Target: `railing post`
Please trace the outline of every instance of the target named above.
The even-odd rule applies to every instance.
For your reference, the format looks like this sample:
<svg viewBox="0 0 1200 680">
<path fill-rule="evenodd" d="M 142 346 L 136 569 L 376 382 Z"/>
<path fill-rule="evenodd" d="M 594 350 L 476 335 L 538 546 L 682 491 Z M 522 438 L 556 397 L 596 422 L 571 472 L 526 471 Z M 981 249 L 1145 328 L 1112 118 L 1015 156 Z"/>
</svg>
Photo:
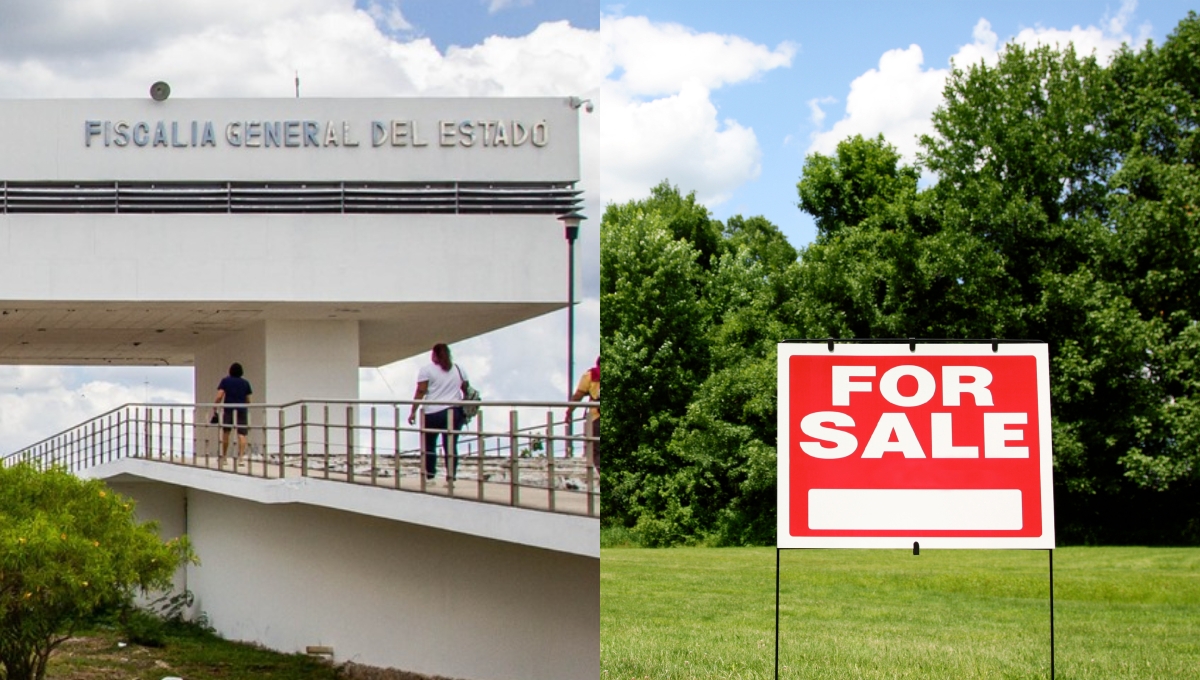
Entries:
<svg viewBox="0 0 1200 680">
<path fill-rule="evenodd" d="M 598 480 L 595 477 L 595 469 L 593 465 L 585 454 L 586 483 L 587 487 L 587 508 L 588 516 L 598 516 L 595 505 L 595 485 Z"/>
<path fill-rule="evenodd" d="M 157 410 L 156 423 L 156 427 L 158 444 L 157 449 L 157 457 L 160 461 L 163 457 L 164 451 L 163 434 L 164 430 L 163 421 L 163 410 L 161 407 Z"/>
<path fill-rule="evenodd" d="M 447 482 L 447 493 L 450 497 L 454 497 L 454 489 L 457 475 L 458 451 L 458 430 L 461 429 L 461 424 L 457 422 L 458 416 L 458 408 L 451 406 L 446 409 L 447 419 L 445 438 L 444 455 L 445 471 Z"/>
<path fill-rule="evenodd" d="M 152 420 L 152 410 L 148 406 L 143 409 L 143 419 L 141 425 L 144 436 L 144 444 L 145 448 L 141 453 L 146 459 L 150 459 L 153 447 L 152 442 L 153 433 L 150 424 Z"/>
<path fill-rule="evenodd" d="M 355 482 L 354 457 L 354 443 L 353 406 L 349 404 L 346 408 L 346 427 L 347 481 L 351 482 Z"/>
<path fill-rule="evenodd" d="M 307 434 L 309 421 L 308 416 L 308 403 L 301 404 L 301 442 L 301 477 L 308 477 L 308 438 Z"/>
<path fill-rule="evenodd" d="M 510 505 L 517 507 L 520 500 L 519 483 L 518 430 L 518 414 L 516 410 L 510 410 L 509 437 L 510 461 Z"/>
<path fill-rule="evenodd" d="M 566 440 L 565 449 L 565 456 L 568 458 L 574 458 L 574 443 L 575 445 L 573 422 L 570 412 L 564 415 L 564 427 Z M 586 457 L 586 453 L 582 454 Z"/>
<path fill-rule="evenodd" d="M 556 496 L 556 487 L 554 453 L 554 427 L 553 412 L 548 410 L 546 416 L 546 423 L 545 450 L 547 463 L 548 510 L 555 511 Z"/>
<path fill-rule="evenodd" d="M 484 455 L 485 441 L 483 434 L 483 428 L 484 410 L 480 409 L 477 414 L 476 419 L 476 438 L 477 474 L 478 500 L 484 500 L 485 496 Z"/>
<path fill-rule="evenodd" d="M 393 451 L 394 485 L 396 489 L 401 489 L 401 438 L 400 421 L 401 413 L 399 405 L 393 405 L 393 438 L 394 446 Z"/>
<path fill-rule="evenodd" d="M 114 417 L 119 414 L 110 414 L 106 419 L 104 445 L 101 455 L 100 462 L 104 463 L 111 460 L 111 453 L 113 449 Z"/>
<path fill-rule="evenodd" d="M 370 428 L 370 457 L 371 471 L 370 478 L 372 487 L 377 485 L 377 429 L 377 413 L 376 408 L 373 404 L 371 407 Z"/>
<path fill-rule="evenodd" d="M 426 426 L 425 410 L 422 406 L 418 411 L 417 417 L 418 429 L 418 471 L 419 489 L 422 493 L 426 492 L 428 482 L 426 472 L 425 430 Z M 436 440 L 432 455 L 436 456 Z"/>
<path fill-rule="evenodd" d="M 264 479 L 269 477 L 269 458 L 268 451 L 269 432 L 268 415 L 265 405 L 261 410 L 260 420 L 261 424 L 259 428 L 261 433 L 259 440 L 260 447 L 260 454 L 262 461 L 262 475 Z M 253 458 L 252 451 L 253 441 L 248 441 L 247 446 L 247 465 L 248 471 L 253 477 L 252 468 L 252 462 Z M 247 413 L 248 425 L 253 409 L 247 407 Z"/>
<path fill-rule="evenodd" d="M 329 413 L 329 403 L 323 405 L 323 435 L 324 458 L 325 462 L 324 467 L 324 478 L 329 480 L 330 458 L 330 436 Z"/>
<path fill-rule="evenodd" d="M 286 453 L 286 439 L 287 435 L 285 410 L 281 407 L 278 411 L 278 433 L 277 437 L 278 445 L 278 455 L 279 461 L 278 470 L 280 479 L 284 479 L 286 475 L 285 459 Z M 266 419 L 266 415 L 264 412 L 264 423 Z M 264 449 L 264 461 L 266 452 Z"/>
</svg>

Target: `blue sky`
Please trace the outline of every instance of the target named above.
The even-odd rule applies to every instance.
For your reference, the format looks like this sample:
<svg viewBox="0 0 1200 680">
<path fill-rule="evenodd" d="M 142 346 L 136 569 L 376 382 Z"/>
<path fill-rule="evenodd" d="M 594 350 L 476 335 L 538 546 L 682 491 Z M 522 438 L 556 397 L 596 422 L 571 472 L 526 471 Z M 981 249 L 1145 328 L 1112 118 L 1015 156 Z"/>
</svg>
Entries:
<svg viewBox="0 0 1200 680">
<path fill-rule="evenodd" d="M 505 1 L 487 0 L 409 0 L 398 3 L 383 3 L 391 7 L 398 6 L 405 19 L 413 28 L 407 31 L 408 35 L 428 37 L 442 52 L 452 46 L 468 46 L 477 44 L 492 36 L 517 38 L 528 34 L 545 21 L 568 21 L 573 27 L 598 30 L 600 17 L 599 3 L 594 0 L 509 0 Z M 370 3 L 357 0 L 358 7 L 368 7 Z"/>
<path fill-rule="evenodd" d="M 987 21 L 1001 44 L 1024 31 L 1026 36 L 1076 31 L 1075 35 L 1102 39 L 1126 39 L 1140 46 L 1146 37 L 1160 44 L 1195 4 L 1179 0 L 1160 0 L 1141 3 L 1087 0 L 1026 0 L 955 2 L 943 1 L 765 2 L 753 3 L 634 0 L 619 6 L 605 6 L 608 16 L 643 16 L 656 23 L 675 23 L 694 33 L 741 37 L 771 50 L 789 44 L 794 53 L 788 66 L 762 70 L 753 77 L 713 89 L 709 98 L 717 110 L 717 121 L 731 120 L 754 131 L 761 154 L 761 169 L 757 177 L 733 187 L 723 187 L 731 196 L 709 204 L 715 216 L 723 219 L 733 214 L 762 214 L 781 227 L 796 246 L 810 241 L 815 234 L 812 222 L 795 207 L 797 182 L 814 133 L 828 130 L 846 115 L 846 101 L 854 80 L 878 68 L 885 52 L 920 46 L 925 70 L 948 68 L 949 60 L 964 46 L 974 42 L 973 32 L 981 19 Z M 809 103 L 815 100 L 826 115 L 822 125 L 814 124 Z M 684 190 L 696 189 L 676 182 Z"/>
</svg>

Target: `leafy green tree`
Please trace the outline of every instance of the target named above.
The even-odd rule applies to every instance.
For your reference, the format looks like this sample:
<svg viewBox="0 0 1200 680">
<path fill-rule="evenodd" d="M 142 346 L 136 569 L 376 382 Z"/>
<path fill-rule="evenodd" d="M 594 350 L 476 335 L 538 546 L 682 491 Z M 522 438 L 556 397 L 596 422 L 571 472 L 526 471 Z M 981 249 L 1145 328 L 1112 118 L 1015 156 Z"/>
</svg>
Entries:
<svg viewBox="0 0 1200 680">
<path fill-rule="evenodd" d="M 776 226 L 763 218 L 734 216 L 723 226 L 721 252 L 708 274 L 704 297 L 711 313 L 707 334 L 711 360 L 705 378 L 696 390 L 666 447 L 671 459 L 678 462 L 676 468 L 646 481 L 642 487 L 655 492 L 646 496 L 635 525 L 645 544 L 662 545 L 704 539 L 720 545 L 770 542 L 775 530 L 775 422 L 776 344 L 795 331 L 782 320 L 798 303 L 792 292 L 797 274 L 796 252 Z"/>
<path fill-rule="evenodd" d="M 1050 343 L 1059 534 L 1069 541 L 1200 540 L 1196 494 L 1200 471 L 1194 354 L 1200 281 L 1196 123 L 1200 29 L 1193 13 L 1159 49 L 1123 50 L 1108 68 L 1065 49 L 1007 47 L 995 65 L 977 64 L 953 72 L 933 121 L 935 133 L 922 139 L 921 163 L 936 174 L 936 183 L 926 191 L 896 184 L 916 171 L 895 168 L 898 159 L 883 140 L 846 139 L 833 157 L 810 156 L 798 188 L 802 207 L 820 221 L 822 235 L 802 253 L 800 296 L 806 301 L 798 323 L 809 336 L 875 337 L 1034 338 Z"/>
<path fill-rule="evenodd" d="M 618 399 L 608 406 L 602 424 L 607 443 L 605 456 L 604 523 L 636 527 L 645 544 L 666 545 L 715 536 L 719 542 L 736 543 L 769 538 L 774 526 L 773 508 L 762 501 L 774 495 L 774 347 L 786 329 L 778 323 L 778 309 L 795 306 L 788 280 L 795 277 L 796 252 L 774 225 L 761 218 L 731 218 L 726 226 L 709 218 L 707 210 L 665 182 L 647 199 L 608 207 L 601 230 L 602 297 L 601 324 L 606 377 Z M 699 263 L 708 251 L 707 267 Z"/>
<path fill-rule="evenodd" d="M 916 169 L 900 164 L 900 154 L 880 135 L 873 140 L 856 135 L 840 143 L 832 157 L 812 153 L 807 157 L 802 181 L 798 185 L 801 209 L 813 216 L 818 230 L 818 240 L 827 239 L 846 227 L 852 227 L 887 212 L 893 204 L 913 197 L 917 192 L 919 173 Z"/>
<path fill-rule="evenodd" d="M 806 159 L 805 172 L 797 186 L 802 208 L 822 220 L 819 213 L 854 216 L 854 221 L 825 222 L 817 241 L 803 252 L 799 283 L 793 293 L 802 300 L 796 323 L 808 337 L 997 337 L 1012 321 L 1015 300 L 1007 288 L 1002 256 L 977 235 L 942 228 L 943 210 L 930 192 L 917 192 L 918 169 L 903 165 L 897 151 L 881 137 L 870 139 L 855 136 L 840 143 L 834 157 L 812 154 Z M 853 205 L 844 209 L 826 204 L 815 205 L 805 196 L 848 197 Z M 854 186 L 837 187 L 843 181 Z"/>
<path fill-rule="evenodd" d="M 194 556 L 185 538 L 162 542 L 154 525 L 136 523 L 132 503 L 97 480 L 85 481 L 59 469 L 40 471 L 24 464 L 0 469 L 0 659 L 4 680 L 42 680 L 50 654 L 96 612 L 129 603 L 137 590 L 169 589 L 175 569 Z"/>
<path fill-rule="evenodd" d="M 722 247 L 720 223 L 712 219 L 707 209 L 697 203 L 694 192 L 685 195 L 665 180 L 651 189 L 650 195 L 647 199 L 622 206 L 610 206 L 610 210 L 619 213 L 625 210 L 638 210 L 658 215 L 674 240 L 686 242 L 696 251 L 698 264 L 705 269 L 709 268 L 713 258 L 718 255 Z"/>
<path fill-rule="evenodd" d="M 798 252 L 763 218 L 731 218 L 723 225 L 665 181 L 646 199 L 608 208 L 602 228 L 602 351 L 617 383 L 603 434 L 617 458 L 605 471 L 605 521 L 635 528 L 645 543 L 659 545 L 701 540 L 729 543 L 768 542 L 774 531 L 774 344 L 787 337 L 1041 339 L 1050 346 L 1058 536 L 1066 542 L 1200 542 L 1200 173 L 1200 19 L 1191 12 L 1161 46 L 1121 50 L 1107 66 L 1069 49 L 1006 47 L 995 64 L 967 64 L 952 72 L 915 167 L 882 138 L 849 137 L 830 155 L 810 154 L 797 187 L 800 207 L 816 219 L 818 239 Z M 931 172 L 932 185 L 920 187 L 921 171 Z"/>
<path fill-rule="evenodd" d="M 1148 43 L 1141 51 L 1122 49 L 1109 68 L 1108 88 L 1112 95 L 1104 129 L 1124 151 L 1120 168 L 1113 174 L 1110 211 L 1115 243 L 1106 273 L 1121 286 L 1142 318 L 1155 322 L 1157 335 L 1146 362 L 1156 412 L 1143 419 L 1139 440 L 1122 457 L 1126 477 L 1143 487 L 1161 490 L 1181 484 L 1197 489 L 1200 471 L 1200 394 L 1195 363 L 1200 305 L 1200 177 L 1196 171 L 1200 154 L 1200 20 L 1192 11 L 1159 49 Z"/>
<path fill-rule="evenodd" d="M 677 237 L 671 226 L 672 222 L 707 223 L 707 212 L 700 206 L 704 219 L 682 219 L 677 208 L 688 201 L 663 200 L 664 191 L 655 200 L 608 206 L 601 225 L 601 312 L 602 350 L 607 388 L 619 398 L 608 400 L 601 424 L 605 446 L 604 463 L 606 521 L 636 517 L 647 491 L 643 480 L 679 467 L 668 456 L 666 445 L 694 392 L 706 373 L 709 353 L 705 334 L 709 312 L 702 297 L 705 271 L 698 263 L 699 251 L 685 238 Z"/>
</svg>

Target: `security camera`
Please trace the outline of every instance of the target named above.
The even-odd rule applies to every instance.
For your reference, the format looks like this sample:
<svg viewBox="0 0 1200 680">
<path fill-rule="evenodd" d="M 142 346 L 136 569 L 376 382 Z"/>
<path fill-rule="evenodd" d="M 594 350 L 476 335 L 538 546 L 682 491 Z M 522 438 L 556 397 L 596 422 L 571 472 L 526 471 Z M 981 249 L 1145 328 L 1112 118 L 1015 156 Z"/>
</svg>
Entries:
<svg viewBox="0 0 1200 680">
<path fill-rule="evenodd" d="M 592 113 L 594 110 L 594 106 L 591 100 L 573 96 L 569 98 L 568 102 L 571 107 L 577 110 L 582 107 L 588 113 Z"/>
</svg>

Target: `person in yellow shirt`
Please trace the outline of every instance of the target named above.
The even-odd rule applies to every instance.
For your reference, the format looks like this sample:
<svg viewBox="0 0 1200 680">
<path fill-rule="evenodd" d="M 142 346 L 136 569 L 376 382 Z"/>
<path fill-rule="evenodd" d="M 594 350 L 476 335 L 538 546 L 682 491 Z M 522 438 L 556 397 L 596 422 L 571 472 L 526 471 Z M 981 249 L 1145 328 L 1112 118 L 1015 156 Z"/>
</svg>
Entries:
<svg viewBox="0 0 1200 680">
<path fill-rule="evenodd" d="M 597 357 L 595 366 L 591 368 L 583 374 L 574 393 L 569 400 L 575 402 L 582 401 L 586 398 L 592 401 L 599 402 L 600 398 L 600 358 Z M 594 439 L 588 442 L 586 448 L 592 466 L 598 471 L 600 458 L 599 445 L 600 406 L 590 407 L 584 435 Z M 567 420 L 571 419 L 574 408 L 570 406 L 567 410 Z"/>
</svg>

